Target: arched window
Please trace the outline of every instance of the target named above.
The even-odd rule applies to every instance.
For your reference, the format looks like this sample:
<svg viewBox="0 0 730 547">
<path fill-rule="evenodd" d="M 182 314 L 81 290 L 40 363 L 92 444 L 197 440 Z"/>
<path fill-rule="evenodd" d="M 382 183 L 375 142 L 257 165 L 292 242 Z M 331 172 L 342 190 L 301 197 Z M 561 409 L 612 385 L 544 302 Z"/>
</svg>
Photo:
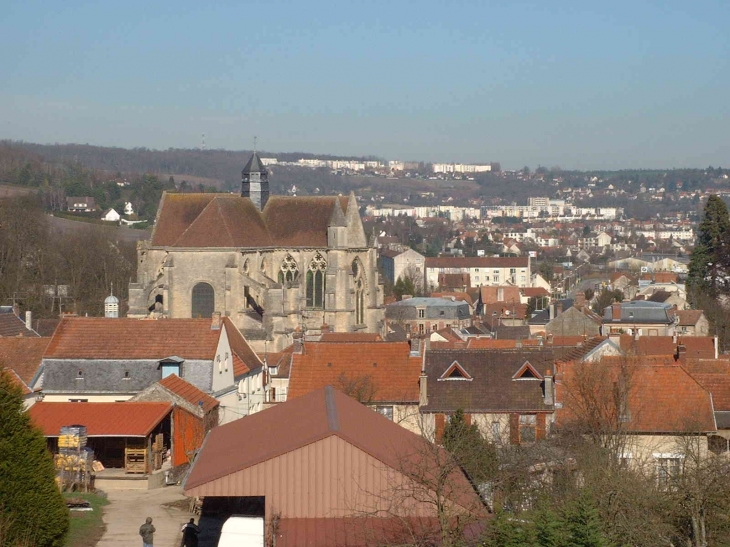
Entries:
<svg viewBox="0 0 730 547">
<path fill-rule="evenodd" d="M 365 303 L 364 299 L 365 287 L 365 283 L 362 264 L 359 259 L 355 259 L 352 264 L 352 268 L 354 279 L 355 301 L 355 320 L 356 324 L 364 324 L 364 315 Z"/>
<path fill-rule="evenodd" d="M 282 262 L 278 275 L 278 279 L 279 283 L 290 283 L 297 279 L 299 274 L 298 266 L 296 262 L 293 257 L 288 253 Z"/>
<path fill-rule="evenodd" d="M 325 273 L 327 266 L 326 260 L 318 252 L 310 263 L 306 276 L 306 306 L 312 308 L 324 308 L 325 277 Z"/>
<path fill-rule="evenodd" d="M 213 287 L 207 283 L 202 282 L 194 285 L 192 292 L 192 311 L 191 316 L 194 318 L 210 318 L 214 312 L 215 306 L 215 295 Z"/>
</svg>

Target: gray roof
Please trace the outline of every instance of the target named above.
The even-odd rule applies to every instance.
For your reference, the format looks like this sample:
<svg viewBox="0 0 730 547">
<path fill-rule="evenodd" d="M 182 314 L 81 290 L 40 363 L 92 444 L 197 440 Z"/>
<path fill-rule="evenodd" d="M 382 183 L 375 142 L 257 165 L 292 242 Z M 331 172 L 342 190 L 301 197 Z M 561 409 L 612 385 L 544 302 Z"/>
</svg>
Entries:
<svg viewBox="0 0 730 547">
<path fill-rule="evenodd" d="M 471 316 L 469 304 L 463 301 L 454 301 L 446 298 L 426 297 L 416 297 L 389 304 L 386 308 L 386 317 L 404 316 L 398 318 L 407 319 L 418 319 L 416 309 L 425 308 L 425 319 L 465 319 Z"/>
<path fill-rule="evenodd" d="M 550 311 L 549 307 L 548 307 L 538 312 L 528 320 L 528 324 L 535 325 L 546 325 L 551 321 L 550 316 Z M 563 299 L 558 301 L 562 304 L 562 309 L 561 313 L 566 311 L 573 306 L 574 299 Z M 554 305 L 551 301 L 550 306 Z"/>
<path fill-rule="evenodd" d="M 248 162 L 243 169 L 242 173 L 268 173 L 260 158 L 256 152 L 254 152 Z"/>
<path fill-rule="evenodd" d="M 647 323 L 670 324 L 675 320 L 668 313 L 673 309 L 673 305 L 660 302 L 644 301 L 621 302 L 621 315 L 620 320 L 614 320 L 613 315 L 612 306 L 607 306 L 604 310 L 603 319 L 604 323 Z"/>
</svg>

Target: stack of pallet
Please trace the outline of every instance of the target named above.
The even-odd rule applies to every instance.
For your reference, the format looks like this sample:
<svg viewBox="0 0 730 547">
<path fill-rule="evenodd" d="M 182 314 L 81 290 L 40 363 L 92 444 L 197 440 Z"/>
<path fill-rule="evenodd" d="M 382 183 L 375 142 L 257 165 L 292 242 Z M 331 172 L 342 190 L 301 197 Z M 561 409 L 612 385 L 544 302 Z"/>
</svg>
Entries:
<svg viewBox="0 0 730 547">
<path fill-rule="evenodd" d="M 94 459 L 94 451 L 87 447 L 87 431 L 85 426 L 80 425 L 62 426 L 58 440 L 59 452 L 55 457 L 55 463 L 57 471 L 57 480 L 63 490 L 88 489 L 92 472 L 92 466 Z"/>
</svg>

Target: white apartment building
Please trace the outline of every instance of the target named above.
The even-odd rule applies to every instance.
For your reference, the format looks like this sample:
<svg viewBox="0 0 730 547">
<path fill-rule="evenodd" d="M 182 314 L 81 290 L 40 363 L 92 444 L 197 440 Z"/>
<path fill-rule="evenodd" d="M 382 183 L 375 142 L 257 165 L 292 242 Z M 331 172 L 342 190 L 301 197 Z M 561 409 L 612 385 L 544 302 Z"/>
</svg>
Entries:
<svg viewBox="0 0 730 547">
<path fill-rule="evenodd" d="M 529 287 L 531 282 L 530 275 L 530 256 L 520 257 L 430 257 L 425 258 L 426 280 L 427 288 L 432 289 L 437 287 L 439 274 L 469 274 L 471 287 L 511 284 L 520 287 Z"/>
<path fill-rule="evenodd" d="M 491 171 L 491 164 L 471 164 L 449 163 L 433 163 L 433 173 L 479 173 Z"/>
</svg>

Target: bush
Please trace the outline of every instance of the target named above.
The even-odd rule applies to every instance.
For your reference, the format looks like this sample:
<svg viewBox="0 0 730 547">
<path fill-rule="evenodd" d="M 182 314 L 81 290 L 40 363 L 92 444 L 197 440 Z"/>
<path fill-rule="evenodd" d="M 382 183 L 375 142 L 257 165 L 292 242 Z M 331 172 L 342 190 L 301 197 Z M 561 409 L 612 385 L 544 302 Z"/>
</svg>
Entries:
<svg viewBox="0 0 730 547">
<path fill-rule="evenodd" d="M 22 395 L 20 390 L 7 371 L 0 369 L 0 468 L 0 545 L 11 547 L 29 546 L 42 547 L 61 547 L 69 525 L 69 514 L 62 496 L 55 482 L 55 471 L 52 457 L 47 449 L 45 437 L 31 422 L 28 414 L 24 412 Z"/>
</svg>

